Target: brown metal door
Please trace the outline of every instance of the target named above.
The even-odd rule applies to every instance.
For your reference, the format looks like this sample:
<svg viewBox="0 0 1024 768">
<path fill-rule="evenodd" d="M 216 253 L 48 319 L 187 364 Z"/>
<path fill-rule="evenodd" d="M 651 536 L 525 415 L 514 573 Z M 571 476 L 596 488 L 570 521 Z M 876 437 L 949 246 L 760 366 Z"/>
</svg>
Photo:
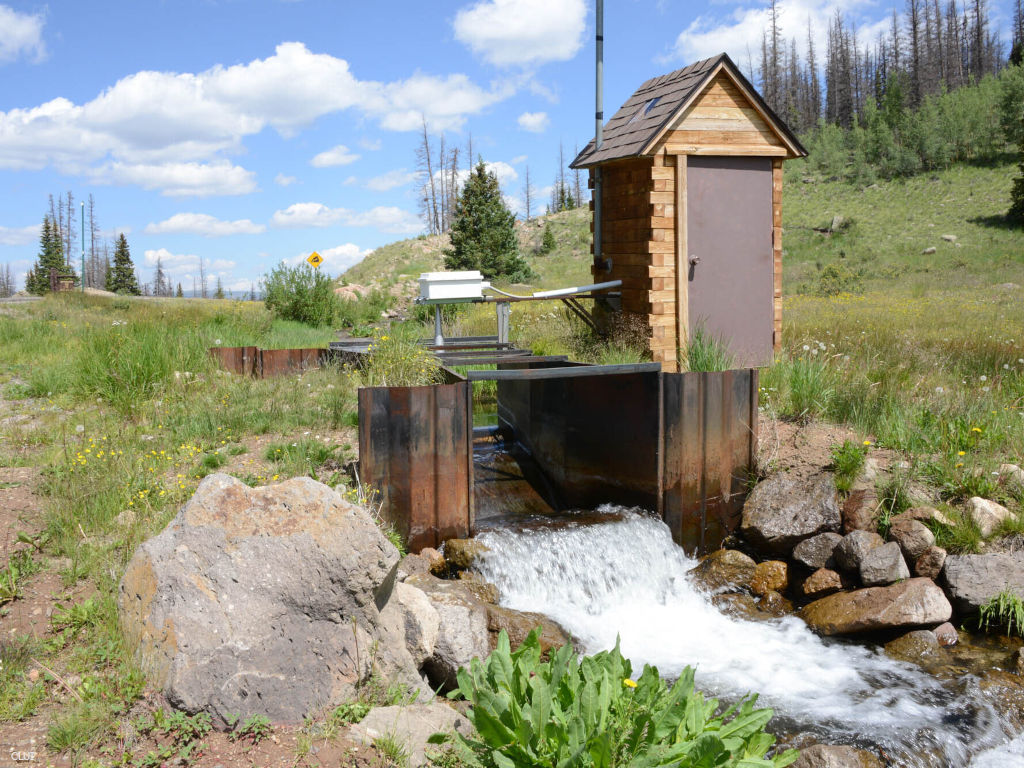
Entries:
<svg viewBox="0 0 1024 768">
<path fill-rule="evenodd" d="M 734 358 L 734 367 L 762 366 L 771 362 L 773 346 L 772 166 L 770 158 L 691 156 L 687 158 L 687 251 L 683 268 L 688 270 L 688 316 L 690 333 L 700 326 L 727 345 Z"/>
</svg>

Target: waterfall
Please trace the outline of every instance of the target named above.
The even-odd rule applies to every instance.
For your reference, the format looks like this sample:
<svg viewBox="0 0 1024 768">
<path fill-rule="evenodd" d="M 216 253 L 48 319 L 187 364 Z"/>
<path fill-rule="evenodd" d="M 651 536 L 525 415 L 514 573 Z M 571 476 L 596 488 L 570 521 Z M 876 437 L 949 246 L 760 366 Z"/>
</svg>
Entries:
<svg viewBox="0 0 1024 768">
<path fill-rule="evenodd" d="M 489 548 L 477 565 L 482 576 L 499 587 L 502 604 L 515 609 L 544 613 L 560 623 L 591 653 L 613 647 L 617 638 L 638 674 L 644 663 L 655 665 L 663 676 L 673 678 L 687 665 L 696 667 L 698 684 L 706 691 L 729 700 L 749 692 L 761 693 L 759 703 L 775 708 L 774 728 L 791 733 L 815 733 L 822 742 L 881 748 L 901 766 L 966 766 L 976 754 L 975 768 L 1024 766 L 1024 743 L 1011 742 L 996 712 L 987 702 L 969 695 L 971 680 L 946 685 L 911 665 L 897 662 L 869 647 L 819 637 L 793 616 L 767 621 L 748 621 L 724 615 L 685 576 L 697 563 L 673 543 L 668 528 L 659 520 L 636 510 L 605 506 L 598 511 L 615 514 L 615 520 L 597 524 L 568 524 L 488 530 L 477 537 Z"/>
</svg>

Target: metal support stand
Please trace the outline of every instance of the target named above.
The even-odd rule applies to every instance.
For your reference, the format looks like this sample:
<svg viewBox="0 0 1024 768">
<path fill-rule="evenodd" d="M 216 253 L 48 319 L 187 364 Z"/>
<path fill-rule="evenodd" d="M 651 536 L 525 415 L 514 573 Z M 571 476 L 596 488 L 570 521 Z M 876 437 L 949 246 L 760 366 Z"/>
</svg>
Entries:
<svg viewBox="0 0 1024 768">
<path fill-rule="evenodd" d="M 495 303 L 497 323 L 497 340 L 499 345 L 509 345 L 510 327 L 510 302 L 506 301 L 499 301 Z"/>
<path fill-rule="evenodd" d="M 434 342 L 436 346 L 444 346 L 444 339 L 442 333 L 442 319 L 441 304 L 435 304 L 435 337 Z"/>
</svg>

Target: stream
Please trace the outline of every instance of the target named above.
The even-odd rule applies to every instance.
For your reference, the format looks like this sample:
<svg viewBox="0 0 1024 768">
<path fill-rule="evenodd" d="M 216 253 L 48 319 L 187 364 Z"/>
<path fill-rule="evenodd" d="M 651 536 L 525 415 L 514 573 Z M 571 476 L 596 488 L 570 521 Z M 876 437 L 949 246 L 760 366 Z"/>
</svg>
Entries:
<svg viewBox="0 0 1024 768">
<path fill-rule="evenodd" d="M 589 654 L 615 646 L 617 636 L 637 675 L 644 664 L 655 665 L 665 678 L 675 678 L 687 664 L 696 668 L 698 685 L 706 692 L 730 700 L 749 692 L 760 692 L 759 702 L 776 710 L 769 728 L 781 735 L 813 734 L 820 742 L 848 744 L 882 752 L 895 766 L 929 767 L 1024 768 L 1024 737 L 1017 735 L 979 691 L 976 678 L 968 674 L 953 681 L 939 680 L 914 666 L 892 660 L 872 647 L 814 635 L 800 619 L 792 616 L 766 621 L 750 621 L 724 615 L 685 576 L 697 563 L 676 546 L 663 522 L 639 510 L 604 506 L 575 523 L 563 516 L 529 515 L 485 529 L 476 537 L 490 549 L 476 565 L 482 576 L 499 587 L 502 604 L 518 610 L 543 612 L 573 634 Z"/>
</svg>

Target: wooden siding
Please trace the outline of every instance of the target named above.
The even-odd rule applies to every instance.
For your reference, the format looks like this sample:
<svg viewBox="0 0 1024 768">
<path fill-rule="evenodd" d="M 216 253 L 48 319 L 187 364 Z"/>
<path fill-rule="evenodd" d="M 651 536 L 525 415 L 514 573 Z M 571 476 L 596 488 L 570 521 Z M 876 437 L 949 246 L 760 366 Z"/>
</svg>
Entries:
<svg viewBox="0 0 1024 768">
<path fill-rule="evenodd" d="M 773 308 L 773 348 L 776 353 L 781 351 L 782 333 L 782 233 L 783 160 L 779 157 L 772 160 L 772 205 L 773 227 L 773 273 L 774 285 Z"/>
</svg>

